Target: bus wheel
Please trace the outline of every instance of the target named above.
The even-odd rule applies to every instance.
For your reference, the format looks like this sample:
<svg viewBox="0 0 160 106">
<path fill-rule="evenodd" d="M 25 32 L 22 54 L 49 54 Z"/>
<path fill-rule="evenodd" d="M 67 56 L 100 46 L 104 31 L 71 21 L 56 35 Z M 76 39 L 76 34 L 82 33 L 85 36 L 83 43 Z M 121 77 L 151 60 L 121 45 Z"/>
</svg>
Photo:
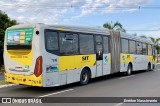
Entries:
<svg viewBox="0 0 160 106">
<path fill-rule="evenodd" d="M 148 63 L 148 67 L 147 71 L 151 71 L 151 63 Z"/>
<path fill-rule="evenodd" d="M 81 73 L 80 77 L 80 81 L 81 85 L 85 85 L 88 84 L 90 78 L 90 74 L 88 70 L 85 68 L 84 68 Z"/>
<path fill-rule="evenodd" d="M 132 68 L 131 64 L 129 64 L 127 70 L 126 74 L 129 76 L 130 76 L 132 72 Z"/>
</svg>

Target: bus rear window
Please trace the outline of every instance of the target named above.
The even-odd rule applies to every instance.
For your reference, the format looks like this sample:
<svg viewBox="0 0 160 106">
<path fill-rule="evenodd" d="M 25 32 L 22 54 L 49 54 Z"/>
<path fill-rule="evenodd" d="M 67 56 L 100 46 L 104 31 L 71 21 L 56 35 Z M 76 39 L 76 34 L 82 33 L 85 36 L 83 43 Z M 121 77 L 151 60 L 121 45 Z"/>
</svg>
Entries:
<svg viewBox="0 0 160 106">
<path fill-rule="evenodd" d="M 32 28 L 20 28 L 18 29 L 13 29 L 7 30 L 7 45 L 31 45 L 32 41 L 33 33 L 34 29 Z"/>
</svg>

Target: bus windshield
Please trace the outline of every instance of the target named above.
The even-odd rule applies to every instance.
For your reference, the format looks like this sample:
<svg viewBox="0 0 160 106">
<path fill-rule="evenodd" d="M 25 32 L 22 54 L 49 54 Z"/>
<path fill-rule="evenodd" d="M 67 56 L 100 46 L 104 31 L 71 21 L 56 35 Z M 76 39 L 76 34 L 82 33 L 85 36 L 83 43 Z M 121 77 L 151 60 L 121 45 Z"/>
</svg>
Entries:
<svg viewBox="0 0 160 106">
<path fill-rule="evenodd" d="M 31 45 L 32 42 L 33 32 L 34 29 L 32 28 L 21 28 L 19 29 L 11 29 L 7 31 L 7 45 Z"/>
</svg>

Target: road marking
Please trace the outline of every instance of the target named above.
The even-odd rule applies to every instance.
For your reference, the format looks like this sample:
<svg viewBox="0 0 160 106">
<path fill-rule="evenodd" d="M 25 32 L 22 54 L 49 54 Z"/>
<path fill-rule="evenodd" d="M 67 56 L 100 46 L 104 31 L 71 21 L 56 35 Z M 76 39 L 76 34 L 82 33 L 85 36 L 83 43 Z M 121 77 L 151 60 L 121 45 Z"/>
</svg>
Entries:
<svg viewBox="0 0 160 106">
<path fill-rule="evenodd" d="M 0 88 L 2 88 L 14 86 L 19 85 L 17 84 L 4 84 L 6 85 L 1 85 Z"/>
<path fill-rule="evenodd" d="M 62 93 L 74 90 L 75 89 L 70 89 L 66 90 L 53 93 L 40 96 L 38 97 L 45 97 L 53 95 Z"/>
<path fill-rule="evenodd" d="M 123 104 L 124 103 L 119 103 L 115 105 L 113 106 L 119 106 Z"/>
<path fill-rule="evenodd" d="M 123 79 L 135 76 L 136 75 L 130 75 L 132 76 L 127 76 L 119 78 L 119 79 Z"/>
</svg>

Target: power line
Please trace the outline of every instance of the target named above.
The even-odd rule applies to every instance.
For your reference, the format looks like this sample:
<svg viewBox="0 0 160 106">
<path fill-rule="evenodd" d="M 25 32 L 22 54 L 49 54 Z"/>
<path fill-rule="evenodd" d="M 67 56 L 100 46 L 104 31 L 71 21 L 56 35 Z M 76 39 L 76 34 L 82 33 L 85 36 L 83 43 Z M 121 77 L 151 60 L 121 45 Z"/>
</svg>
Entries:
<svg viewBox="0 0 160 106">
<path fill-rule="evenodd" d="M 68 8 L 81 9 L 81 8 L 86 9 L 94 9 L 109 10 L 120 10 L 135 9 L 160 9 L 160 6 L 120 6 L 122 7 L 118 6 L 112 7 L 103 6 L 99 7 L 87 6 L 82 6 L 68 5 L 57 5 L 43 4 L 30 5 L 24 4 L 19 4 L 21 3 L 17 4 L 0 4 L 0 6 L 9 6 L 18 7 L 22 7 L 37 8 L 39 6 L 43 6 L 43 8 L 54 9 L 64 9 Z"/>
<path fill-rule="evenodd" d="M 128 31 L 160 31 L 160 30 L 125 30 Z"/>
</svg>

